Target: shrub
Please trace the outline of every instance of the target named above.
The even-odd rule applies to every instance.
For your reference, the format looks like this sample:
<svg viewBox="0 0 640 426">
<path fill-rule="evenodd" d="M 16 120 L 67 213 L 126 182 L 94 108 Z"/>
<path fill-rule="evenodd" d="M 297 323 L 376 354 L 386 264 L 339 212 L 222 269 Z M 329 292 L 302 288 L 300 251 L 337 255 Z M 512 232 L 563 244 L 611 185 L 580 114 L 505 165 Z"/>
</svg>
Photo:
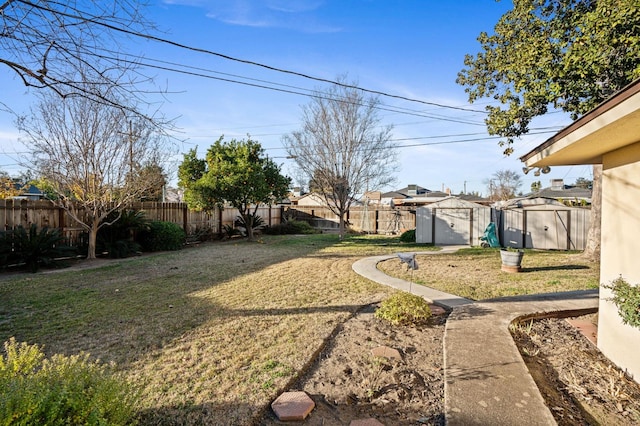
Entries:
<svg viewBox="0 0 640 426">
<path fill-rule="evenodd" d="M 99 229 L 97 237 L 97 253 L 106 253 L 111 258 L 125 258 L 136 254 L 141 251 L 141 246 L 134 239 L 136 233 L 147 229 L 148 223 L 142 211 L 128 210 L 111 212 L 103 221 L 103 226 Z"/>
<path fill-rule="evenodd" d="M 202 227 L 197 225 L 194 230 L 190 231 L 187 237 L 187 242 L 191 243 L 209 241 L 214 239 L 214 234 L 213 229 L 209 226 Z"/>
<path fill-rule="evenodd" d="M 640 287 L 631 285 L 620 276 L 609 285 L 604 285 L 604 287 L 609 289 L 613 292 L 613 297 L 608 299 L 614 303 L 617 306 L 619 315 L 624 323 L 633 327 L 640 328 Z"/>
<path fill-rule="evenodd" d="M 138 397 L 136 390 L 122 378 L 112 373 L 110 368 L 96 361 L 90 361 L 88 354 L 69 356 L 55 355 L 47 360 L 38 346 L 18 343 L 13 338 L 4 344 L 4 353 L 0 358 L 0 424 L 45 425 L 79 424 L 94 425 L 128 425 L 133 423 Z"/>
<path fill-rule="evenodd" d="M 237 229 L 232 225 L 231 225 L 226 224 L 222 226 L 222 229 L 223 239 L 229 239 L 235 236 L 242 236 L 242 232 L 238 229 Z"/>
<path fill-rule="evenodd" d="M 297 234 L 315 234 L 319 232 L 308 223 L 304 221 L 290 219 L 280 224 L 265 228 L 265 233 L 272 235 Z"/>
<path fill-rule="evenodd" d="M 394 325 L 415 325 L 423 322 L 427 320 L 431 317 L 431 311 L 429 305 L 422 297 L 404 292 L 399 292 L 382 302 L 380 306 L 375 312 L 375 317 L 389 322 Z"/>
<path fill-rule="evenodd" d="M 247 219 L 252 220 L 252 227 L 253 233 L 260 231 L 265 228 L 266 224 L 261 216 L 254 214 L 249 213 Z M 248 225 L 245 220 L 242 216 L 237 216 L 236 221 L 235 219 L 235 224 L 237 228 L 241 233 L 241 235 L 246 236 L 247 234 Z"/>
<path fill-rule="evenodd" d="M 186 240 L 186 235 L 184 230 L 178 225 L 172 222 L 157 221 L 153 221 L 148 224 L 148 228 L 138 233 L 139 241 L 144 251 L 154 251 L 177 250 L 181 249 L 184 245 Z"/>
<path fill-rule="evenodd" d="M 400 241 L 406 243 L 414 243 L 416 242 L 415 229 L 411 230 L 408 230 L 402 233 L 400 237 Z"/>
<path fill-rule="evenodd" d="M 0 262 L 4 262 L 4 266 L 14 263 L 23 264 L 32 272 L 36 272 L 40 266 L 47 266 L 52 264 L 56 258 L 68 256 L 76 253 L 75 249 L 66 245 L 63 237 L 58 229 L 51 229 L 44 227 L 39 230 L 35 224 L 31 224 L 28 231 L 22 226 L 19 226 L 12 231 L 7 231 L 2 233 L 0 247 Z"/>
</svg>

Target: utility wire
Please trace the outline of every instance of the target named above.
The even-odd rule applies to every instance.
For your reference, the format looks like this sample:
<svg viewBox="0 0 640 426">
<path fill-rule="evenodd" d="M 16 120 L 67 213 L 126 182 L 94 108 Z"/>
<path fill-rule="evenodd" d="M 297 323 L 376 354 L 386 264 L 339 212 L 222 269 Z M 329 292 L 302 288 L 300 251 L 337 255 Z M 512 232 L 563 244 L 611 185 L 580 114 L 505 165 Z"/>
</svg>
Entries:
<svg viewBox="0 0 640 426">
<path fill-rule="evenodd" d="M 368 93 L 442 108 L 458 110 L 462 111 L 487 114 L 486 111 L 448 105 L 416 99 L 375 90 L 368 89 L 336 81 L 313 76 L 298 72 L 272 66 L 249 60 L 237 58 L 224 54 L 212 51 L 207 49 L 191 46 L 160 37 L 142 33 L 110 24 L 99 20 L 94 17 L 90 18 L 52 9 L 43 5 L 23 0 L 19 0 L 23 3 L 43 11 L 48 12 L 84 22 L 89 22 L 93 24 L 136 37 L 154 41 L 187 50 L 219 57 L 228 60 L 255 66 L 264 68 L 273 71 L 287 74 L 325 83 L 336 85 L 347 88 L 356 89 Z"/>
<path fill-rule="evenodd" d="M 320 92 L 316 92 L 301 88 L 298 90 L 303 90 L 311 93 L 307 93 L 295 90 L 272 87 L 267 85 L 242 81 L 226 78 L 213 76 L 199 72 L 178 69 L 159 65 L 155 65 L 139 61 L 133 62 L 119 59 L 124 62 L 166 71 L 221 81 L 285 93 L 299 95 L 319 99 L 342 102 L 353 103 L 347 100 L 328 96 Z M 462 119 L 449 118 L 443 116 L 418 112 L 398 107 L 385 107 L 381 104 L 373 106 L 378 110 L 438 120 L 485 127 L 486 124 Z M 95 55 L 103 59 L 116 59 L 107 57 L 103 55 Z"/>
<path fill-rule="evenodd" d="M 167 64 L 180 67 L 185 69 L 176 68 L 144 62 L 137 57 L 135 61 L 126 59 L 112 57 L 100 54 L 93 54 L 101 59 L 124 62 L 124 63 L 192 76 L 237 84 L 285 93 L 304 96 L 313 98 L 338 101 L 340 102 L 353 103 L 349 100 L 328 96 L 321 92 L 295 86 L 241 76 L 234 74 L 225 73 L 208 69 L 179 64 L 171 62 L 148 58 L 144 58 L 148 61 Z M 383 111 L 420 117 L 443 121 L 480 126 L 484 126 L 486 124 L 463 119 L 459 119 L 398 107 L 391 106 L 382 103 L 375 105 L 375 108 Z M 241 81 L 229 78 L 217 77 L 202 72 L 224 75 L 230 77 L 245 79 L 253 82 Z M 286 89 L 268 86 L 260 83 L 264 83 L 284 87 Z"/>
</svg>

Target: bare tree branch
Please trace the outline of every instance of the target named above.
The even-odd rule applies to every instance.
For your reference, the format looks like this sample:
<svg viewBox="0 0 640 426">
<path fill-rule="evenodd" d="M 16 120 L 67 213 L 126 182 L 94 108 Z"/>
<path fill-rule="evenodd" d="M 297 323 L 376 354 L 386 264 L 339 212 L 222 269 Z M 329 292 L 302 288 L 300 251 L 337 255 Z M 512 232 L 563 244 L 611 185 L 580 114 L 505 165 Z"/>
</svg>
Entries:
<svg viewBox="0 0 640 426">
<path fill-rule="evenodd" d="M 61 99 L 49 92 L 42 92 L 39 104 L 28 117 L 21 117 L 18 121 L 18 128 L 27 136 L 23 141 L 32 154 L 31 165 L 38 175 L 48 183 L 57 196 L 53 202 L 68 211 L 71 217 L 90 233 L 88 258 L 95 258 L 96 233 L 100 227 L 109 225 L 104 220 L 112 211 L 120 211 L 122 207 L 147 195 L 150 191 L 157 190 L 157 175 L 145 173 L 145 168 L 150 164 L 159 164 L 170 153 L 166 140 L 149 121 L 131 113 L 126 109 L 96 102 L 85 97 L 71 96 Z M 126 105 L 125 101 L 114 98 L 114 105 Z"/>
<path fill-rule="evenodd" d="M 341 236 L 344 232 L 344 217 L 355 198 L 370 189 L 384 187 L 393 181 L 396 168 L 396 149 L 390 141 L 392 126 L 380 126 L 380 120 L 377 114 L 378 98 L 365 98 L 362 91 L 348 87 L 356 84 L 344 84 L 345 77 L 339 77 L 339 81 L 345 85 L 332 86 L 324 92 L 319 92 L 309 104 L 303 107 L 302 118 L 302 129 L 284 137 L 283 141 L 289 156 L 293 158 L 297 166 L 310 182 L 310 190 L 316 192 L 322 196 L 331 210 L 339 216 Z"/>
</svg>

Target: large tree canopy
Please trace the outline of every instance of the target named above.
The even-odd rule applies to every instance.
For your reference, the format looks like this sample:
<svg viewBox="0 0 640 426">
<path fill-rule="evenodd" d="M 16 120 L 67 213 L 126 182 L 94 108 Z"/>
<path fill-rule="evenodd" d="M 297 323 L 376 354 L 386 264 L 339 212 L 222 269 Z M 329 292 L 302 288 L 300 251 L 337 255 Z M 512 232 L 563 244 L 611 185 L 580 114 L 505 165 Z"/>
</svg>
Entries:
<svg viewBox="0 0 640 426">
<path fill-rule="evenodd" d="M 226 202 L 238 210 L 246 228 L 248 240 L 253 240 L 253 228 L 258 207 L 262 204 L 270 205 L 279 201 L 287 195 L 291 179 L 282 175 L 279 166 L 265 155 L 263 149 L 259 143 L 250 139 L 238 141 L 234 139 L 226 143 L 221 136 L 208 150 L 205 159 L 198 159 L 195 149 L 184 155 L 184 159 L 179 168 L 179 186 L 185 189 L 185 201 L 193 208 L 204 210 L 212 210 L 216 207 L 223 208 Z"/>
<path fill-rule="evenodd" d="M 489 115 L 486 121 L 489 133 L 505 137 L 505 152 L 511 154 L 513 138 L 525 134 L 532 119 L 546 113 L 551 107 L 570 112 L 574 118 L 588 111 L 635 79 L 640 77 L 640 5 L 634 0 L 515 0 L 513 9 L 502 16 L 496 25 L 494 34 L 481 33 L 478 39 L 483 50 L 475 56 L 466 55 L 465 68 L 458 75 L 458 83 L 465 86 L 471 103 L 483 97 L 493 98 L 501 104 L 487 106 Z"/>
<path fill-rule="evenodd" d="M 518 137 L 528 132 L 531 121 L 553 109 L 569 112 L 574 119 L 588 111 L 640 76 L 640 4 L 634 0 L 514 0 L 514 8 L 503 15 L 496 25 L 494 34 L 481 33 L 478 39 L 483 50 L 475 56 L 465 56 L 465 67 L 458 75 L 457 82 L 464 86 L 471 102 L 486 97 L 495 99 L 496 103 L 488 106 L 487 129 L 490 134 L 505 137 L 500 143 L 507 155 L 513 152 L 512 142 Z M 596 258 L 599 254 L 600 166 L 594 166 L 594 177 L 592 226 L 585 255 Z"/>
<path fill-rule="evenodd" d="M 358 84 L 352 83 L 346 86 L 334 85 L 324 91 L 318 91 L 308 105 L 303 106 L 302 121 L 302 129 L 284 137 L 283 142 L 289 155 L 310 184 L 310 189 L 320 194 L 324 199 L 328 207 L 339 217 L 341 238 L 345 229 L 345 216 L 355 197 L 371 189 L 379 189 L 394 181 L 393 173 L 396 167 L 396 150 L 391 140 L 391 126 L 381 126 L 378 110 L 379 102 L 377 98 L 366 98 L 360 90 L 353 88 Z M 338 80 L 344 82 L 344 77 Z"/>
</svg>

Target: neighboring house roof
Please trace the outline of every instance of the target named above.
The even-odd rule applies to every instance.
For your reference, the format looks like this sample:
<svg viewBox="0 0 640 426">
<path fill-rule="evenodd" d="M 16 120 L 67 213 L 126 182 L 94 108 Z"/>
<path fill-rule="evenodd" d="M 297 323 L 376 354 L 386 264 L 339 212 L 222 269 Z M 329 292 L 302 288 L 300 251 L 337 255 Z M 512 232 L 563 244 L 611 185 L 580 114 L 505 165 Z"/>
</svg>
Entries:
<svg viewBox="0 0 640 426">
<path fill-rule="evenodd" d="M 418 185 L 410 185 L 404 188 L 382 194 L 382 199 L 392 200 L 394 205 L 416 206 L 429 204 L 443 200 L 451 196 L 451 193 L 440 191 L 432 191 Z M 473 195 L 466 194 L 454 195 L 458 199 L 486 205 L 490 204 L 492 202 L 487 199 Z"/>
<path fill-rule="evenodd" d="M 43 198 L 45 195 L 37 186 L 29 184 L 30 185 L 26 185 L 19 183 L 14 183 L 14 187 L 19 193 L 17 196 L 11 197 L 16 199 L 25 198 L 36 200 Z"/>
<path fill-rule="evenodd" d="M 485 205 L 489 205 L 493 203 L 493 201 L 489 200 L 489 199 L 470 194 L 460 194 L 456 196 L 463 200 L 468 201 L 474 203 Z"/>
<path fill-rule="evenodd" d="M 404 193 L 403 193 L 396 191 L 392 191 L 390 192 L 382 193 L 381 198 L 404 198 L 409 197 Z"/>
<path fill-rule="evenodd" d="M 541 197 L 553 198 L 557 199 L 561 198 L 564 199 L 569 198 L 590 199 L 592 191 L 588 189 L 567 185 L 563 185 L 563 187 L 559 189 L 557 188 L 545 188 L 534 194 Z"/>
<path fill-rule="evenodd" d="M 532 196 L 526 197 L 516 198 L 504 201 L 495 202 L 495 207 L 501 210 L 513 209 L 542 208 L 542 209 L 549 208 L 561 208 L 566 209 L 568 206 L 554 198 Z"/>
<path fill-rule="evenodd" d="M 303 195 L 294 200 L 292 198 L 292 205 L 305 206 L 327 206 L 324 197 L 317 193 L 312 192 Z M 356 206 L 357 205 L 361 205 L 361 202 L 357 200 L 352 200 L 352 205 Z"/>
<path fill-rule="evenodd" d="M 591 201 L 592 190 L 587 188 L 579 187 L 571 185 L 565 185 L 562 179 L 554 179 L 551 186 L 541 189 L 540 191 L 528 194 L 527 197 L 539 197 L 548 198 L 565 201 L 572 200 L 583 200 L 590 203 Z"/>
<path fill-rule="evenodd" d="M 426 194 L 432 192 L 432 191 L 418 185 L 411 185 L 406 186 L 407 187 L 381 194 L 381 198 L 401 198 L 412 197 Z"/>
</svg>

